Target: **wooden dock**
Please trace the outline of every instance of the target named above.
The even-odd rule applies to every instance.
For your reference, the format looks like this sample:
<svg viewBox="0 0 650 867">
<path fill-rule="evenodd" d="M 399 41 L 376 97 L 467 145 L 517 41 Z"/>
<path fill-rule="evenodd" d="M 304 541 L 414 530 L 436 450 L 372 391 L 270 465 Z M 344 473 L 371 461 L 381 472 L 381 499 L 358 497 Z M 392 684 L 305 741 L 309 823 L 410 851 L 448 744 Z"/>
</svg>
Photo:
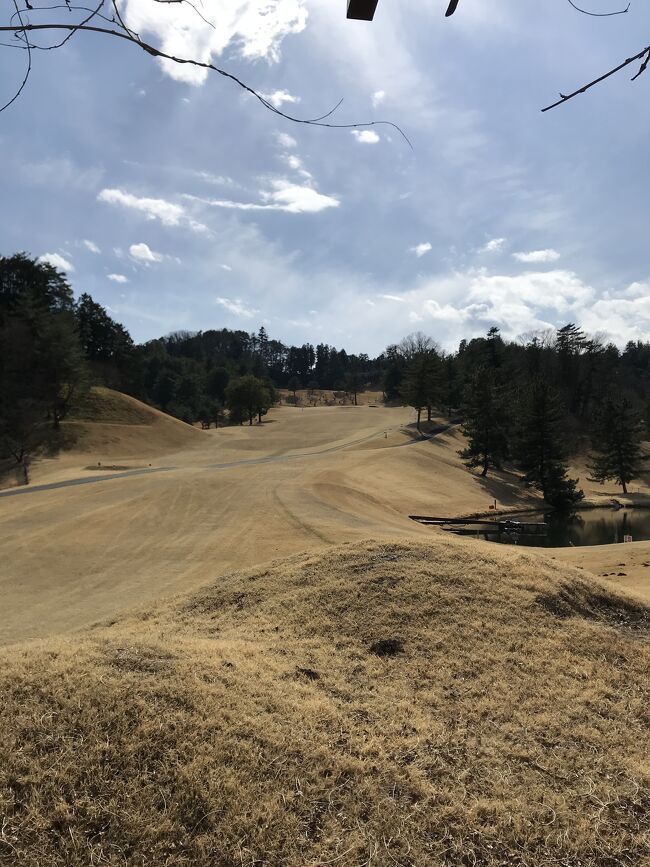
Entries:
<svg viewBox="0 0 650 867">
<path fill-rule="evenodd" d="M 461 531 L 465 528 L 481 528 L 485 533 L 490 532 L 526 535 L 546 535 L 548 528 L 546 523 L 521 522 L 507 518 L 498 519 L 445 518 L 417 515 L 409 515 L 410 519 L 425 525 L 438 526 L 448 529 L 457 529 Z"/>
</svg>

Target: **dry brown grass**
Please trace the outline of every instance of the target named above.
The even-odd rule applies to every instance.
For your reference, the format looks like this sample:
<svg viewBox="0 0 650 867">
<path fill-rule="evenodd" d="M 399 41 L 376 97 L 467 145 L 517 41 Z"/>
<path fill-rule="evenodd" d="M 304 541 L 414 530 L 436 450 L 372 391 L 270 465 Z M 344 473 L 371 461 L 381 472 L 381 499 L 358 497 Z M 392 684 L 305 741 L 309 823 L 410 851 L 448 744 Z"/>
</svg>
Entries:
<svg viewBox="0 0 650 867">
<path fill-rule="evenodd" d="M 294 557 L 257 570 L 230 574 L 199 593 L 77 638 L 3 649 L 0 676 L 4 704 L 0 718 L 0 862 L 15 865 L 294 865 L 576 865 L 640 865 L 650 856 L 648 734 L 649 610 L 581 577 L 578 571 L 535 555 L 452 539 L 430 543 L 365 542 Z M 392 642 L 398 652 L 377 654 L 377 642 Z"/>
</svg>

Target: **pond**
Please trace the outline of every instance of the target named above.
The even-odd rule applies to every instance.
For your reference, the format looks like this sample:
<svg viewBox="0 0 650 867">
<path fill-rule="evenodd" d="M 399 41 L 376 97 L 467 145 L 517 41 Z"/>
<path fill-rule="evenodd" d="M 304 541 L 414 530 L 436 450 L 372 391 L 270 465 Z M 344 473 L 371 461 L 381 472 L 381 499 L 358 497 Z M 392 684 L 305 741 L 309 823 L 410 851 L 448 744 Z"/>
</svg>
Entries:
<svg viewBox="0 0 650 867">
<path fill-rule="evenodd" d="M 516 544 L 539 547 L 549 547 L 584 546 L 623 543 L 625 536 L 631 536 L 633 541 L 650 540 L 650 509 L 600 509 L 585 510 L 568 516 L 555 513 L 529 513 L 513 516 L 512 519 L 528 523 L 548 523 L 548 530 L 546 536 L 529 535 L 520 534 Z M 499 539 L 498 533 L 485 533 L 481 532 L 481 536 L 491 541 L 509 542 L 503 533 Z"/>
</svg>

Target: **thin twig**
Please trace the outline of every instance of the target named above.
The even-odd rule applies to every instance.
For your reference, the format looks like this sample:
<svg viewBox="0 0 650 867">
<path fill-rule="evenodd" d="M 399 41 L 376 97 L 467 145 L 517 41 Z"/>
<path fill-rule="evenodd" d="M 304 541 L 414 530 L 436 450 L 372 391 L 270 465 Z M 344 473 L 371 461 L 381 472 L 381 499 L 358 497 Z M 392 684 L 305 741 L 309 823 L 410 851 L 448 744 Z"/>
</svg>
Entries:
<svg viewBox="0 0 650 867">
<path fill-rule="evenodd" d="M 627 13 L 630 9 L 631 3 L 628 3 L 627 8 L 616 11 L 601 13 L 592 12 L 581 8 L 577 6 L 574 0 L 567 0 L 568 3 L 577 11 L 583 14 L 593 17 L 609 17 Z"/>
<path fill-rule="evenodd" d="M 273 113 L 294 123 L 328 128 L 347 129 L 365 128 L 376 126 L 388 126 L 396 130 L 412 149 L 412 143 L 401 128 L 393 122 L 384 120 L 342 124 L 328 123 L 321 119 L 310 119 L 300 118 L 289 114 L 276 107 L 260 93 L 233 74 L 208 62 L 174 56 L 156 48 L 131 32 L 123 25 L 125 32 L 115 29 L 86 24 L 23 24 L 19 25 L 0 26 L 0 32 L 11 32 L 23 35 L 27 41 L 26 33 L 44 30 L 71 30 L 77 32 L 93 32 L 120 38 L 137 46 L 152 56 L 168 60 L 181 65 L 189 65 L 213 71 L 228 79 L 253 96 L 266 108 Z M 322 118 L 330 116 L 340 103 L 327 113 Z M 17 94 L 11 99 L 11 103 L 17 98 Z"/>
<path fill-rule="evenodd" d="M 542 109 L 542 113 L 568 101 L 576 96 L 585 92 L 623 69 L 636 61 L 643 60 L 643 64 L 632 80 L 634 80 L 645 71 L 648 65 L 648 55 L 650 55 L 650 46 L 647 46 L 637 54 L 629 58 L 614 68 L 573 92 L 568 94 L 560 94 L 560 99 Z"/>
<path fill-rule="evenodd" d="M 0 107 L 0 112 L 1 112 L 10 107 L 18 98 L 26 86 L 28 80 L 31 72 L 32 64 L 31 46 L 26 36 L 22 35 L 22 37 L 17 34 L 18 38 L 22 38 L 25 42 L 25 46 L 28 56 L 27 68 L 23 79 L 18 89 L 12 98 L 4 105 Z M 14 5 L 18 19 L 22 24 L 23 22 L 22 13 L 17 4 L 16 0 L 13 0 Z"/>
</svg>

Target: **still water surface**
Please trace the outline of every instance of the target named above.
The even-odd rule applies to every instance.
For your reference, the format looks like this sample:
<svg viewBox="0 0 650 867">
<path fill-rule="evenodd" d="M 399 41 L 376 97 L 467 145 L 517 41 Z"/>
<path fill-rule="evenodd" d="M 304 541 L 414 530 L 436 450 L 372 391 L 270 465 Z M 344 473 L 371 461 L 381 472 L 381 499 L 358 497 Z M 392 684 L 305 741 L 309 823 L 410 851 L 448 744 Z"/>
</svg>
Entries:
<svg viewBox="0 0 650 867">
<path fill-rule="evenodd" d="M 522 522 L 539 523 L 544 522 L 548 524 L 548 531 L 546 537 L 521 535 L 518 540 L 519 545 L 551 547 L 582 546 L 623 543 L 625 535 L 632 536 L 632 541 L 650 540 L 650 509 L 635 508 L 616 511 L 605 509 L 586 510 L 569 516 L 552 513 L 533 513 L 512 517 Z M 496 534 L 486 534 L 486 538 L 492 541 L 499 541 Z M 500 541 L 504 541 L 503 535 Z"/>
</svg>

